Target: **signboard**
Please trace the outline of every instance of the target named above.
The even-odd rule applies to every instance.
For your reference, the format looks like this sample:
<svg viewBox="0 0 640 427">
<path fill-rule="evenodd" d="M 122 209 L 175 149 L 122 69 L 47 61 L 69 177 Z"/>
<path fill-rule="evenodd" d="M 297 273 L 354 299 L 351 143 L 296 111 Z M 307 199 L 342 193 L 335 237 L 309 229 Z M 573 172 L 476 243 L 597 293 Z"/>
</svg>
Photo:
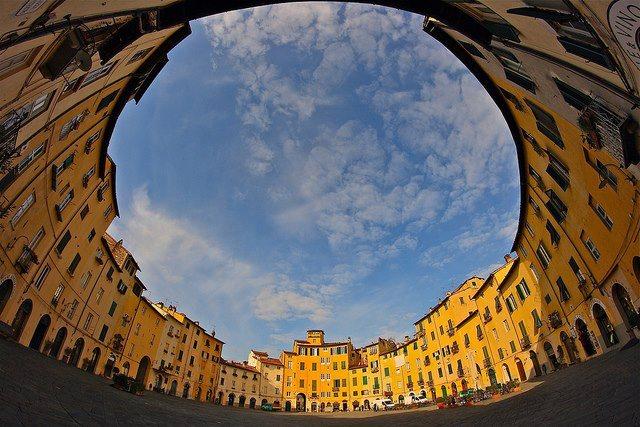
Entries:
<svg viewBox="0 0 640 427">
<path fill-rule="evenodd" d="M 636 0 L 618 0 L 610 4 L 608 12 L 608 21 L 613 34 L 623 50 L 640 71 L 640 3 Z"/>
</svg>

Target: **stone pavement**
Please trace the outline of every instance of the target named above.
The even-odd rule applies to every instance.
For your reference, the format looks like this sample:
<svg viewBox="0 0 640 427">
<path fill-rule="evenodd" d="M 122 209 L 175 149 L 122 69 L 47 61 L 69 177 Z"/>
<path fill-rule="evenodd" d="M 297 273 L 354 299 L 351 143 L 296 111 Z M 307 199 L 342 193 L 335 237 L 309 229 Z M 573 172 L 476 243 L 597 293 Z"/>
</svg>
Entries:
<svg viewBox="0 0 640 427">
<path fill-rule="evenodd" d="M 68 366 L 11 342 L 0 340 L 0 426 L 23 425 L 257 425 L 265 426 L 298 425 L 489 425 L 640 425 L 640 344 L 625 351 L 616 351 L 592 360 L 543 377 L 542 382 L 534 387 L 523 387 L 526 391 L 488 405 L 441 410 L 420 410 L 385 413 L 310 414 L 270 413 L 240 408 L 231 408 L 196 402 L 150 392 L 139 397 L 111 388 L 110 381 Z"/>
</svg>

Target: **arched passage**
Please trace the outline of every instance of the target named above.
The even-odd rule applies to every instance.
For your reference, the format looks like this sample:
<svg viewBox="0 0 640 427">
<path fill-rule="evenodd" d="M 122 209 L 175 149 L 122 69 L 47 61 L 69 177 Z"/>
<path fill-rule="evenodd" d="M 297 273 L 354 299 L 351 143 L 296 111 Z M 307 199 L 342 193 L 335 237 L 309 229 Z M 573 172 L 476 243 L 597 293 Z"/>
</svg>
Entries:
<svg viewBox="0 0 640 427">
<path fill-rule="evenodd" d="M 227 401 L 227 405 L 229 406 L 233 406 L 235 402 L 235 395 L 234 393 L 230 393 L 228 396 Z"/>
<path fill-rule="evenodd" d="M 533 365 L 534 369 L 535 376 L 539 376 L 543 374 L 542 373 L 539 361 L 536 352 L 532 350 L 530 350 L 529 355 Z"/>
<path fill-rule="evenodd" d="M 245 405 L 246 397 L 243 395 L 241 395 L 238 400 L 238 406 L 240 407 L 244 407 Z"/>
<path fill-rule="evenodd" d="M 256 405 L 256 399 L 253 397 L 252 397 L 249 402 L 249 408 L 254 409 Z M 289 406 L 289 410 L 290 410 L 291 404 L 290 402 L 287 402 Z"/>
<path fill-rule="evenodd" d="M 73 347 L 69 357 L 69 364 L 77 367 L 81 358 L 82 354 L 84 350 L 84 339 L 82 338 L 78 338 L 75 342 L 74 347 Z"/>
<path fill-rule="evenodd" d="M 28 299 L 21 304 L 16 313 L 13 320 L 12 325 L 15 340 L 19 341 L 30 316 L 32 311 L 33 305 L 32 300 Z"/>
<path fill-rule="evenodd" d="M 12 279 L 4 279 L 0 285 L 0 319 L 8 302 L 10 298 L 14 287 Z"/>
<path fill-rule="evenodd" d="M 51 323 L 51 319 L 49 315 L 45 313 L 40 319 L 33 333 L 29 346 L 31 348 L 40 351 L 43 342 L 48 330 Z"/>
<path fill-rule="evenodd" d="M 555 353 L 552 345 L 551 345 L 548 341 L 544 343 L 543 347 L 544 349 L 548 359 L 549 359 L 550 365 L 554 370 L 558 369 L 559 365 L 558 360 Z"/>
<path fill-rule="evenodd" d="M 306 409 L 306 395 L 303 393 L 299 393 L 296 397 L 296 411 L 305 411 Z"/>
<path fill-rule="evenodd" d="M 190 383 L 185 383 L 183 387 L 182 397 L 185 398 L 189 398 L 190 387 Z"/>
<path fill-rule="evenodd" d="M 95 370 L 98 365 L 101 353 L 101 351 L 99 347 L 95 347 L 92 352 L 89 364 L 87 367 L 87 371 L 95 374 Z"/>
<path fill-rule="evenodd" d="M 175 396 L 177 392 L 178 383 L 177 380 L 172 380 L 168 394 L 172 396 Z"/>
<path fill-rule="evenodd" d="M 587 325 L 582 319 L 578 318 L 575 323 L 576 332 L 577 332 L 579 340 L 587 356 L 591 356 L 595 354 L 596 350 L 590 336 Z"/>
<path fill-rule="evenodd" d="M 570 337 L 564 330 L 560 334 L 560 338 L 563 344 L 566 353 L 569 359 L 570 364 L 576 363 L 578 360 L 577 351 L 573 337 Z"/>
<path fill-rule="evenodd" d="M 516 357 L 515 361 L 520 381 L 522 382 L 527 380 L 526 373 L 523 364 L 522 360 Z"/>
<path fill-rule="evenodd" d="M 599 329 L 600 333 L 603 338 L 606 347 L 610 347 L 619 343 L 619 340 L 614 327 L 609 318 L 605 310 L 600 304 L 596 303 L 593 307 L 593 314 Z"/>
<path fill-rule="evenodd" d="M 145 385 L 146 389 L 146 383 L 149 371 L 149 368 L 151 364 L 149 356 L 144 356 L 140 361 L 138 367 L 135 377 L 136 381 L 140 382 Z"/>
<path fill-rule="evenodd" d="M 64 344 L 67 335 L 67 331 L 66 327 L 61 327 L 56 334 L 49 352 L 49 356 L 57 359 Z"/>
<path fill-rule="evenodd" d="M 623 321 L 625 327 L 631 339 L 636 338 L 634 328 L 639 326 L 639 317 L 637 312 L 633 306 L 630 295 L 624 287 L 618 283 L 615 283 L 612 287 L 612 296 L 615 305 Z M 640 257 L 634 257 L 634 271 L 636 271 L 636 275 L 640 274 Z M 640 276 L 635 276 L 638 277 L 640 283 Z"/>
<path fill-rule="evenodd" d="M 292 407 L 291 401 L 286 401 L 285 404 L 285 410 L 286 412 L 290 412 Z"/>
</svg>

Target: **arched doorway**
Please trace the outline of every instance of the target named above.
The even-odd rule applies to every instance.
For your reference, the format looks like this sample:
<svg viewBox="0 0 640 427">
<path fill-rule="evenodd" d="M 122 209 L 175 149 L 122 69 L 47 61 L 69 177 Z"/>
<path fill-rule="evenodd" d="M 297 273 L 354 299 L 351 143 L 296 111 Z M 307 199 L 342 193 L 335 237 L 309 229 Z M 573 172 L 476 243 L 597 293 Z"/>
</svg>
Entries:
<svg viewBox="0 0 640 427">
<path fill-rule="evenodd" d="M 566 353 L 569 359 L 569 363 L 572 364 L 577 362 L 577 351 L 573 337 L 570 337 L 564 330 L 560 334 L 560 338 L 563 344 Z"/>
<path fill-rule="evenodd" d="M 436 393 L 436 392 L 435 388 L 430 388 L 431 399 L 433 403 L 434 402 L 435 402 L 437 398 Z"/>
<path fill-rule="evenodd" d="M 130 370 L 130 366 L 129 362 L 125 362 L 123 365 L 123 374 L 127 376 L 129 375 Z"/>
<path fill-rule="evenodd" d="M 51 323 L 51 319 L 49 315 L 45 313 L 40 319 L 35 329 L 28 347 L 40 351 L 42 344 L 47 333 L 49 327 Z"/>
<path fill-rule="evenodd" d="M 95 369 L 98 364 L 101 352 L 101 351 L 99 347 L 95 347 L 92 352 L 92 354 L 89 365 L 88 364 L 87 370 L 88 372 L 95 373 Z"/>
<path fill-rule="evenodd" d="M 228 395 L 227 404 L 227 406 L 233 406 L 235 401 L 235 395 L 236 394 L 232 393 Z"/>
<path fill-rule="evenodd" d="M 262 399 L 261 404 L 261 406 L 267 404 L 268 404 L 268 403 L 267 399 Z"/>
<path fill-rule="evenodd" d="M 335 412 L 339 411 L 339 403 L 337 402 L 333 402 L 332 406 L 333 410 L 333 412 Z"/>
<path fill-rule="evenodd" d="M 369 400 L 365 399 L 363 403 L 363 408 L 366 410 L 370 410 L 370 404 Z"/>
<path fill-rule="evenodd" d="M 588 329 L 586 323 L 582 319 L 578 318 L 575 323 L 575 327 L 578 335 L 578 338 L 587 356 L 591 356 L 595 354 L 596 350 L 590 338 Z"/>
<path fill-rule="evenodd" d="M 215 403 L 221 405 L 223 403 L 224 399 L 224 395 L 222 391 L 219 391 Z"/>
<path fill-rule="evenodd" d="M 212 390 L 210 389 L 208 389 L 206 393 L 205 399 L 207 402 L 211 401 L 212 395 Z"/>
<path fill-rule="evenodd" d="M 354 411 L 358 410 L 358 409 L 360 405 L 358 401 L 354 401 L 352 402 L 353 408 Z"/>
<path fill-rule="evenodd" d="M 17 311 L 13 321 L 12 326 L 14 333 L 14 340 L 19 341 L 27 322 L 29 318 L 33 307 L 33 303 L 29 298 L 22 303 Z"/>
<path fill-rule="evenodd" d="M 441 393 L 443 398 L 446 398 L 447 396 L 447 389 L 445 385 L 442 385 L 441 388 Z"/>
<path fill-rule="evenodd" d="M 238 406 L 240 407 L 244 407 L 245 405 L 246 397 L 243 395 L 242 394 L 239 398 L 238 402 Z"/>
<path fill-rule="evenodd" d="M 173 380 L 171 383 L 169 391 L 169 395 L 174 396 L 176 395 L 177 391 L 177 387 L 178 385 L 177 380 Z"/>
<path fill-rule="evenodd" d="M 420 396 L 426 398 L 426 392 L 424 389 L 420 391 Z"/>
<path fill-rule="evenodd" d="M 527 377 L 526 378 L 526 373 L 524 369 L 523 363 L 520 358 L 516 358 L 515 361 L 518 372 L 519 378 L 521 382 L 526 381 Z"/>
<path fill-rule="evenodd" d="M 316 402 L 312 402 L 311 405 L 311 412 L 316 412 L 317 410 L 317 404 Z"/>
<path fill-rule="evenodd" d="M 532 362 L 534 368 L 535 376 L 540 376 L 542 373 L 538 358 L 536 352 L 532 350 L 530 350 L 529 355 Z"/>
<path fill-rule="evenodd" d="M 201 398 L 202 388 L 200 387 L 199 386 L 196 390 L 195 398 L 196 400 L 200 400 Z"/>
<path fill-rule="evenodd" d="M 149 368 L 151 364 L 149 356 L 145 356 L 140 360 L 135 379 L 136 379 L 136 381 L 140 382 L 145 385 L 145 389 L 146 388 L 146 384 Z"/>
<path fill-rule="evenodd" d="M 249 408 L 254 409 L 256 404 L 256 399 L 252 397 L 250 400 L 249 404 Z M 292 403 L 288 402 L 289 403 L 289 407 L 292 405 L 290 404 Z"/>
<path fill-rule="evenodd" d="M 496 386 L 498 382 L 497 383 L 497 379 L 495 371 L 493 368 L 489 368 L 488 373 L 488 375 L 491 386 Z"/>
<path fill-rule="evenodd" d="M 606 347 L 610 347 L 619 343 L 619 340 L 615 331 L 614 327 L 611 323 L 607 314 L 603 307 L 597 303 L 593 307 L 593 314 Z"/>
<path fill-rule="evenodd" d="M 462 387 L 463 392 L 464 391 L 468 390 L 468 384 L 466 379 L 462 379 L 461 383 Z"/>
<path fill-rule="evenodd" d="M 291 406 L 291 401 L 286 401 L 285 404 L 285 410 L 286 412 L 290 412 L 291 410 L 292 404 Z"/>
<path fill-rule="evenodd" d="M 559 363 L 555 353 L 552 345 L 551 345 L 548 341 L 544 343 L 543 347 L 547 356 L 548 359 L 553 369 L 555 370 L 559 368 Z"/>
<path fill-rule="evenodd" d="M 320 412 L 324 412 L 325 410 L 325 403 L 323 402 L 321 402 L 320 407 Z"/>
<path fill-rule="evenodd" d="M 115 354 L 111 353 L 110 354 L 105 365 L 103 373 L 104 376 L 110 378 L 112 375 L 113 369 L 115 365 L 116 359 L 116 358 Z"/>
<path fill-rule="evenodd" d="M 457 386 L 455 382 L 452 382 L 451 385 L 451 392 L 452 396 L 456 397 L 458 395 L 458 391 Z"/>
<path fill-rule="evenodd" d="M 5 279 L 0 285 L 0 317 L 3 312 L 5 307 L 8 302 L 13 290 L 13 281 L 10 279 Z"/>
<path fill-rule="evenodd" d="M 306 409 L 306 398 L 305 394 L 301 393 L 299 393 L 296 397 L 296 411 L 305 411 Z"/>
<path fill-rule="evenodd" d="M 632 338 L 636 336 L 634 332 L 632 328 L 640 326 L 640 318 L 631 301 L 631 297 L 625 288 L 617 283 L 612 286 L 612 297 L 617 308 L 622 318 L 626 328 L 632 336 Z M 634 268 L 638 268 L 636 274 L 640 274 L 640 257 L 636 257 L 634 260 Z M 636 267 L 636 260 L 638 265 Z"/>
<path fill-rule="evenodd" d="M 508 365 L 506 363 L 502 365 L 502 367 L 503 379 L 505 383 L 511 381 L 512 381 L 512 379 Z"/>
<path fill-rule="evenodd" d="M 49 356 L 57 359 L 61 350 L 67 335 L 67 331 L 66 327 L 62 327 L 57 332 L 49 352 Z"/>
<path fill-rule="evenodd" d="M 77 367 L 83 352 L 84 348 L 84 342 L 83 338 L 78 338 L 75 342 L 75 343 L 69 358 L 69 365 Z"/>
<path fill-rule="evenodd" d="M 189 384 L 188 382 L 184 384 L 183 389 L 182 397 L 185 398 L 189 398 L 190 386 L 190 382 Z"/>
<path fill-rule="evenodd" d="M 343 400 L 342 403 L 342 411 L 348 411 L 348 402 L 345 400 Z"/>
</svg>

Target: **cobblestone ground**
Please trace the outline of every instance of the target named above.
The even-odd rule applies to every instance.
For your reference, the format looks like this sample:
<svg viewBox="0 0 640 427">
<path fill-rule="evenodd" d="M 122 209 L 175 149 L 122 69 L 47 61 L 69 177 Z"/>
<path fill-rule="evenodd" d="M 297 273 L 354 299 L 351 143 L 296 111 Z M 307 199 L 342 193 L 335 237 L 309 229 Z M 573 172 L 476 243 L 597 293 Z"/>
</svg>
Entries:
<svg viewBox="0 0 640 427">
<path fill-rule="evenodd" d="M 68 366 L 10 342 L 0 340 L 0 426 L 15 425 L 130 425 L 278 425 L 470 425 L 640 425 L 640 344 L 621 352 L 616 351 L 595 359 L 544 377 L 543 382 L 525 392 L 488 405 L 442 410 L 417 410 L 375 415 L 354 413 L 319 416 L 308 414 L 282 414 L 216 406 L 149 392 L 139 397 L 112 388 L 109 381 Z"/>
</svg>

